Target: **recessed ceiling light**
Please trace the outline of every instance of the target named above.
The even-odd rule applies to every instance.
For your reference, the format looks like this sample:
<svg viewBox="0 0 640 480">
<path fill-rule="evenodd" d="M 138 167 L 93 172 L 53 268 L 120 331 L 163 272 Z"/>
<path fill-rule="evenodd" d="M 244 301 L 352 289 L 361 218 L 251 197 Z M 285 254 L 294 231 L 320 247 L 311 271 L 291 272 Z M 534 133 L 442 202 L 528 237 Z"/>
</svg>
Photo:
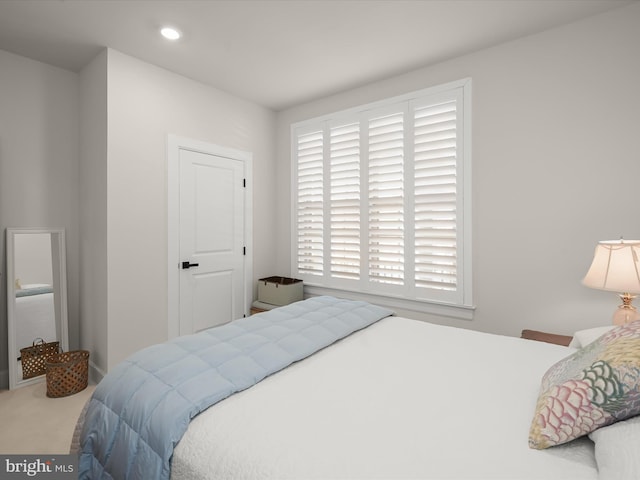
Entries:
<svg viewBox="0 0 640 480">
<path fill-rule="evenodd" d="M 177 30 L 175 28 L 169 27 L 162 27 L 161 32 L 162 36 L 170 40 L 176 40 L 180 38 L 181 37 L 181 33 Z"/>
</svg>

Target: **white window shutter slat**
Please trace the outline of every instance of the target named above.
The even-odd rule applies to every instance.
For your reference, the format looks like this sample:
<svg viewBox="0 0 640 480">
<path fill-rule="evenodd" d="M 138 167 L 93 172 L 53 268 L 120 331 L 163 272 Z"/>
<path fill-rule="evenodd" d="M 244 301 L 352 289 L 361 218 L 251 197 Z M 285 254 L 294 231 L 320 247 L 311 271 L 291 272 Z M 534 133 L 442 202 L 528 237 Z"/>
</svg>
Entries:
<svg viewBox="0 0 640 480">
<path fill-rule="evenodd" d="M 413 111 L 414 131 L 414 158 L 415 180 L 414 198 L 415 232 L 415 285 L 419 288 L 428 288 L 455 292 L 457 286 L 456 201 L 456 147 L 457 143 L 456 120 L 456 99 L 433 105 L 417 108 Z"/>
<path fill-rule="evenodd" d="M 296 149 L 297 155 L 297 172 L 298 176 L 297 193 L 297 266 L 300 273 L 311 275 L 323 275 L 323 238 L 324 226 L 323 203 L 323 131 L 316 131 L 298 136 Z"/>
<path fill-rule="evenodd" d="M 374 283 L 404 285 L 404 121 L 403 111 L 369 119 L 368 125 L 368 176 L 369 236 L 368 241 L 369 281 Z"/>
<path fill-rule="evenodd" d="M 330 165 L 330 206 L 331 218 L 330 225 L 331 249 L 330 272 L 332 277 L 356 280 L 360 279 L 360 151 L 359 147 L 360 141 L 359 123 L 337 126 L 330 129 L 329 161 Z"/>
</svg>

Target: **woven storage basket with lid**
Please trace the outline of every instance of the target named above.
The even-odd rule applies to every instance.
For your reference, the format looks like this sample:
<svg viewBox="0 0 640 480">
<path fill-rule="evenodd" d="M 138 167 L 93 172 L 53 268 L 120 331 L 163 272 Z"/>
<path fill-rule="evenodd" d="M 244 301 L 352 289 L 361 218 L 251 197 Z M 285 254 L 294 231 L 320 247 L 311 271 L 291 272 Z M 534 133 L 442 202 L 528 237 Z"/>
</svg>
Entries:
<svg viewBox="0 0 640 480">
<path fill-rule="evenodd" d="M 49 397 L 63 397 L 77 393 L 85 389 L 88 384 L 88 366 L 89 352 L 85 350 L 68 351 L 50 356 L 46 361 L 46 378 L 47 390 L 46 395 Z"/>
</svg>

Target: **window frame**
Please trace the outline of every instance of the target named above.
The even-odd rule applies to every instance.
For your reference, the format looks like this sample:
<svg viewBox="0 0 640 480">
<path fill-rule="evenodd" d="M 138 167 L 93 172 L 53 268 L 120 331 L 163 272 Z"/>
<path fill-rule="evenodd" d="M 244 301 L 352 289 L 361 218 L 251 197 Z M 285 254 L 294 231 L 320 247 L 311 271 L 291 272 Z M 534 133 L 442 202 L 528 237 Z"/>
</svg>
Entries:
<svg viewBox="0 0 640 480">
<path fill-rule="evenodd" d="M 471 229 L 471 78 L 467 78 L 444 84 L 294 123 L 290 125 L 291 171 L 291 275 L 303 279 L 307 295 L 322 295 L 326 294 L 364 300 L 398 309 L 403 309 L 470 320 L 473 316 L 472 292 Z M 456 210 L 457 228 L 456 232 L 457 260 L 456 269 L 461 272 L 455 294 L 445 299 L 426 298 L 416 294 L 415 282 L 400 289 L 392 288 L 375 291 L 367 288 L 367 263 L 361 263 L 361 281 L 329 278 L 331 263 L 329 201 L 324 204 L 324 247 L 323 257 L 324 271 L 321 276 L 307 276 L 298 273 L 298 187 L 298 177 L 297 139 L 299 134 L 323 130 L 323 198 L 329 198 L 330 169 L 329 140 L 332 127 L 360 121 L 360 129 L 366 121 L 362 115 L 375 111 L 397 111 L 398 104 L 405 103 L 405 121 L 417 106 L 439 96 L 448 96 L 453 92 L 460 96 L 461 111 L 456 111 L 456 132 L 462 129 L 461 141 L 457 143 L 456 158 Z M 414 180 L 405 168 L 405 212 L 413 209 Z M 404 126 L 404 146 L 405 158 L 409 153 L 413 158 L 413 119 Z M 415 248 L 413 225 L 410 225 L 405 234 L 405 248 Z M 368 196 L 362 192 L 368 188 L 367 182 L 360 185 L 362 206 L 364 207 Z M 362 153 L 364 141 L 360 130 L 360 148 Z M 365 173 L 361 172 L 361 178 L 368 178 L 365 166 Z M 369 254 L 361 251 L 362 258 Z M 413 265 L 413 254 L 409 263 Z M 368 218 L 364 222 L 368 227 Z"/>
</svg>

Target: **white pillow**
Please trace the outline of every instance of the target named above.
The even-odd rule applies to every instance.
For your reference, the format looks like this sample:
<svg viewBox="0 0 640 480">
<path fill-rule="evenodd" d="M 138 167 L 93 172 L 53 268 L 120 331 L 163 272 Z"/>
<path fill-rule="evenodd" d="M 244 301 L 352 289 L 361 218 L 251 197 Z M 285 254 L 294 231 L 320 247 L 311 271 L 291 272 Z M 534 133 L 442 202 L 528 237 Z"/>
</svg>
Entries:
<svg viewBox="0 0 640 480">
<path fill-rule="evenodd" d="M 640 415 L 596 430 L 588 435 L 595 444 L 595 455 L 599 473 L 598 480 L 640 480 Z"/>
<path fill-rule="evenodd" d="M 572 340 L 569 345 L 569 347 L 578 348 L 582 348 L 591 343 L 607 332 L 615 327 L 615 325 L 609 325 L 611 326 L 597 327 L 593 328 L 579 331 L 575 333 Z"/>
</svg>

